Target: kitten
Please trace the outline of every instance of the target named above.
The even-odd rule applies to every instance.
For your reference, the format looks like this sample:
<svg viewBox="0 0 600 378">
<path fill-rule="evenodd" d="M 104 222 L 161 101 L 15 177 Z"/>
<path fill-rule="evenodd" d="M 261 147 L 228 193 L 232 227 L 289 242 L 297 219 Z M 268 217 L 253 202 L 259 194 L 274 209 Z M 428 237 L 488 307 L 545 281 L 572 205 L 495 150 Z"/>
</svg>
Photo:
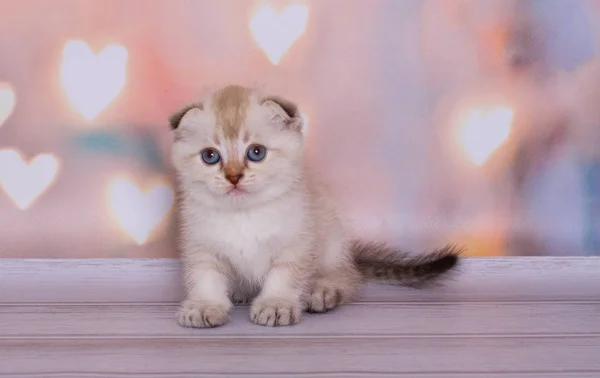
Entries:
<svg viewBox="0 0 600 378">
<path fill-rule="evenodd" d="M 251 302 L 250 319 L 257 324 L 272 326 L 292 325 L 300 321 L 301 311 L 324 312 L 354 299 L 364 277 L 387 283 L 418 286 L 434 281 L 458 263 L 458 250 L 450 246 L 425 256 L 409 257 L 386 245 L 348 240 L 339 218 L 323 187 L 318 184 L 303 158 L 304 139 L 302 131 L 302 119 L 296 105 L 282 98 L 264 95 L 255 90 L 238 86 L 228 86 L 209 95 L 204 101 L 189 106 L 169 118 L 174 134 L 172 160 L 180 183 L 181 241 L 184 280 L 187 296 L 177 315 L 179 324 L 188 327 L 214 327 L 227 323 L 233 302 Z"/>
</svg>

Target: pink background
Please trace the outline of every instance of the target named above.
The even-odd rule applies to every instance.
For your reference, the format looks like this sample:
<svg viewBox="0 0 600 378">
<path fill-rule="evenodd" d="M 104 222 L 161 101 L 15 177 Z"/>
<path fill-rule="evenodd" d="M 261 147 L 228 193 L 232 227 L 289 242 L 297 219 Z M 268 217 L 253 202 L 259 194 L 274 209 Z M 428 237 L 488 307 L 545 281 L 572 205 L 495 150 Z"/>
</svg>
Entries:
<svg viewBox="0 0 600 378">
<path fill-rule="evenodd" d="M 18 209 L 0 186 L 0 257 L 176 257 L 174 238 L 176 213 L 173 207 L 143 245 L 137 245 L 110 216 L 106 202 L 106 187 L 118 175 L 126 174 L 141 188 L 154 179 L 169 180 L 168 156 L 171 138 L 166 117 L 205 91 L 230 83 L 257 86 L 296 101 L 307 117 L 310 158 L 317 162 L 335 191 L 352 230 L 360 237 L 383 239 L 416 250 L 451 241 L 476 246 L 468 252 L 474 255 L 507 254 L 562 254 L 534 243 L 540 233 L 535 220 L 527 222 L 533 242 L 524 244 L 517 252 L 508 250 L 512 225 L 519 225 L 520 208 L 507 211 L 513 193 L 499 184 L 510 163 L 499 156 L 493 165 L 476 168 L 465 165 L 455 153 L 448 127 L 452 106 L 467 96 L 484 97 L 491 94 L 518 100 L 516 120 L 536 118 L 537 123 L 551 124 L 565 106 L 554 83 L 559 74 L 552 71 L 543 82 L 531 79 L 538 72 L 550 72 L 543 62 L 524 75 L 515 73 L 506 66 L 509 32 L 522 12 L 515 1 L 370 0 L 270 1 L 277 10 L 292 4 L 307 5 L 309 14 L 306 29 L 276 66 L 269 61 L 249 31 L 249 21 L 262 2 L 231 0 L 88 0 L 3 0 L 0 5 L 0 82 L 9 83 L 17 94 L 13 114 L 0 126 L 0 148 L 18 148 L 27 159 L 40 153 L 52 153 L 61 162 L 56 181 L 26 210 Z M 64 47 L 69 40 L 84 40 L 96 54 L 112 42 L 127 48 L 126 83 L 118 96 L 91 121 L 85 120 L 70 102 L 61 86 L 59 71 Z M 160 157 L 167 168 L 146 165 L 134 157 L 86 155 L 69 148 L 69 138 L 96 130 L 114 130 L 133 139 L 141 132 L 151 133 L 160 148 Z M 579 250 L 578 230 L 563 239 L 571 252 Z M 598 12 L 590 3 L 586 12 Z"/>
</svg>

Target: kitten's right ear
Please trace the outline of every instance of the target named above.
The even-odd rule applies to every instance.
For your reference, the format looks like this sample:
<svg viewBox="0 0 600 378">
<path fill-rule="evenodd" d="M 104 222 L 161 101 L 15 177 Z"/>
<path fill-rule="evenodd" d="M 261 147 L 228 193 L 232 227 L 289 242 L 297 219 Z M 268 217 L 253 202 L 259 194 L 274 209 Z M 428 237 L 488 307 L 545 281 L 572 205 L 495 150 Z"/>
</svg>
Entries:
<svg viewBox="0 0 600 378">
<path fill-rule="evenodd" d="M 180 126 L 181 122 L 184 117 L 190 110 L 195 109 L 203 110 L 203 104 L 201 103 L 194 103 L 196 104 L 191 104 L 183 108 L 169 117 L 169 121 L 171 130 L 175 130 Z"/>
<path fill-rule="evenodd" d="M 268 107 L 273 111 L 274 119 L 278 119 L 286 128 L 303 133 L 303 120 L 298 107 L 295 103 L 279 96 L 268 96 L 261 101 L 261 105 Z"/>
</svg>

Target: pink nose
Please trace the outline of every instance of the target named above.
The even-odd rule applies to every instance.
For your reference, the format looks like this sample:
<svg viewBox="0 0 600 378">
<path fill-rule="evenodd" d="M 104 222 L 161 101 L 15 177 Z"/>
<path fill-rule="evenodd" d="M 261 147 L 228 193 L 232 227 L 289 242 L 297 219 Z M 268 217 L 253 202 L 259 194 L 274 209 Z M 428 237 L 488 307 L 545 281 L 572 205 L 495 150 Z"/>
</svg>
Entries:
<svg viewBox="0 0 600 378">
<path fill-rule="evenodd" d="M 225 175 L 226 179 L 234 185 L 237 185 L 239 182 L 243 177 L 243 173 L 237 173 L 235 174 L 227 174 Z"/>
</svg>

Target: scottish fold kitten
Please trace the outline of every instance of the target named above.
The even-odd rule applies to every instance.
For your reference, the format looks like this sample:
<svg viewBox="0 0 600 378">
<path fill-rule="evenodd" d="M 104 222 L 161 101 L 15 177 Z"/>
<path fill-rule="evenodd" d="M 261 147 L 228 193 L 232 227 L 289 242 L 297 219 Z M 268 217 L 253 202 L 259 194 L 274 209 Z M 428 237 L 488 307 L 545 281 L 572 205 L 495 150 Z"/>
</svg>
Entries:
<svg viewBox="0 0 600 378">
<path fill-rule="evenodd" d="M 181 242 L 184 281 L 187 295 L 177 315 L 179 324 L 188 327 L 214 327 L 227 323 L 233 303 L 251 303 L 250 318 L 254 323 L 270 326 L 292 325 L 298 322 L 303 311 L 324 312 L 354 299 L 364 277 L 392 284 L 419 286 L 438 279 L 456 265 L 459 251 L 449 246 L 428 255 L 409 257 L 393 247 L 375 243 L 349 240 L 325 188 L 317 182 L 303 156 L 304 142 L 302 119 L 296 105 L 282 98 L 263 94 L 255 90 L 238 86 L 229 86 L 212 93 L 200 102 L 187 106 L 169 119 L 174 135 L 172 158 L 180 186 Z"/>
</svg>

